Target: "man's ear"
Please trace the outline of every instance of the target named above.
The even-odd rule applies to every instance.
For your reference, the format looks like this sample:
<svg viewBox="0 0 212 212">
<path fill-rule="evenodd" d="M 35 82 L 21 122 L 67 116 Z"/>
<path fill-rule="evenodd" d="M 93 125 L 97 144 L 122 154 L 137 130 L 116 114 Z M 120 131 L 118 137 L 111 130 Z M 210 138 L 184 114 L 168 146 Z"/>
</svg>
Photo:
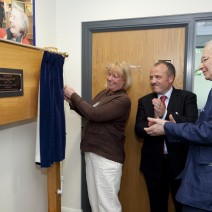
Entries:
<svg viewBox="0 0 212 212">
<path fill-rule="evenodd" d="M 173 83 L 174 79 L 175 78 L 173 74 L 170 74 L 169 77 L 169 82 L 172 83 Z"/>
</svg>

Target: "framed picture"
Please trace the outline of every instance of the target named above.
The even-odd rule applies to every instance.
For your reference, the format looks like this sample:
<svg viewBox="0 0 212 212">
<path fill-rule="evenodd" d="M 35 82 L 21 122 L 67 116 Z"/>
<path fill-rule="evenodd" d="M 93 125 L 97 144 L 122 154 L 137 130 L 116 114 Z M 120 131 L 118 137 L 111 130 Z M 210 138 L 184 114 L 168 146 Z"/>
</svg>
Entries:
<svg viewBox="0 0 212 212">
<path fill-rule="evenodd" d="M 34 0 L 0 0 L 0 38 L 22 43 L 22 44 L 35 45 L 35 28 L 34 19 L 35 21 L 34 12 Z"/>
</svg>

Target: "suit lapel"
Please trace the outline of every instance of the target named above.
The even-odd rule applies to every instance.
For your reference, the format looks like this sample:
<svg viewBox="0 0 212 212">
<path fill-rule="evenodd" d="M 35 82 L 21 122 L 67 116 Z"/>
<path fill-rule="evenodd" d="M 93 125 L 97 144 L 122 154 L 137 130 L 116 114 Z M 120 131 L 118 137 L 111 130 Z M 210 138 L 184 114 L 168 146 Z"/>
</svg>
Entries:
<svg viewBox="0 0 212 212">
<path fill-rule="evenodd" d="M 154 98 L 158 98 L 157 94 L 156 93 L 152 93 L 152 96 L 150 98 L 151 100 L 146 104 L 148 107 L 148 108 L 147 112 L 149 109 L 150 113 L 150 117 L 154 117 L 155 116 L 154 111 L 154 107 L 152 103 L 152 99 Z"/>
<path fill-rule="evenodd" d="M 176 104 L 178 98 L 178 94 L 177 90 L 173 87 L 173 90 L 170 97 L 168 105 L 167 110 L 172 110 Z"/>
</svg>

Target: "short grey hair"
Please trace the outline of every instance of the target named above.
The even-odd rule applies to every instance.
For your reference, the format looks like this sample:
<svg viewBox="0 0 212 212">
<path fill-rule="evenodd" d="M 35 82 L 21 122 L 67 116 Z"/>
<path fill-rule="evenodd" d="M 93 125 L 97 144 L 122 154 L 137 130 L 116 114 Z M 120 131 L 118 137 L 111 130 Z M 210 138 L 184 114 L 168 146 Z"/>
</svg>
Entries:
<svg viewBox="0 0 212 212">
<path fill-rule="evenodd" d="M 19 12 L 21 16 L 21 20 L 22 20 L 20 23 L 20 32 L 26 34 L 28 32 L 29 26 L 29 21 L 27 16 L 24 12 L 22 8 L 15 4 L 12 6 L 12 10 L 15 10 Z"/>
<path fill-rule="evenodd" d="M 153 65 L 155 66 L 159 66 L 157 65 L 163 64 L 167 67 L 167 71 L 169 75 L 173 75 L 175 78 L 176 72 L 174 65 L 172 63 L 165 61 L 160 61 L 158 62 L 157 62 Z"/>
<path fill-rule="evenodd" d="M 212 40 L 208 41 L 205 45 L 205 49 L 206 47 L 211 53 L 212 51 Z"/>
</svg>

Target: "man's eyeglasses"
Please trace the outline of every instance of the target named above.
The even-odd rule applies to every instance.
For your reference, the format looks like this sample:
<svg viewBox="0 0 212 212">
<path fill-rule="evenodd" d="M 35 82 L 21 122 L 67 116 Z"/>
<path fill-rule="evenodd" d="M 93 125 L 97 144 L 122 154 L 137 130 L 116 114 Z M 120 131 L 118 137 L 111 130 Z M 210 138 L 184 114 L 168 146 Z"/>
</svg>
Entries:
<svg viewBox="0 0 212 212">
<path fill-rule="evenodd" d="M 201 58 L 201 63 L 204 63 L 212 57 L 210 55 L 209 57 L 205 57 Z"/>
</svg>

